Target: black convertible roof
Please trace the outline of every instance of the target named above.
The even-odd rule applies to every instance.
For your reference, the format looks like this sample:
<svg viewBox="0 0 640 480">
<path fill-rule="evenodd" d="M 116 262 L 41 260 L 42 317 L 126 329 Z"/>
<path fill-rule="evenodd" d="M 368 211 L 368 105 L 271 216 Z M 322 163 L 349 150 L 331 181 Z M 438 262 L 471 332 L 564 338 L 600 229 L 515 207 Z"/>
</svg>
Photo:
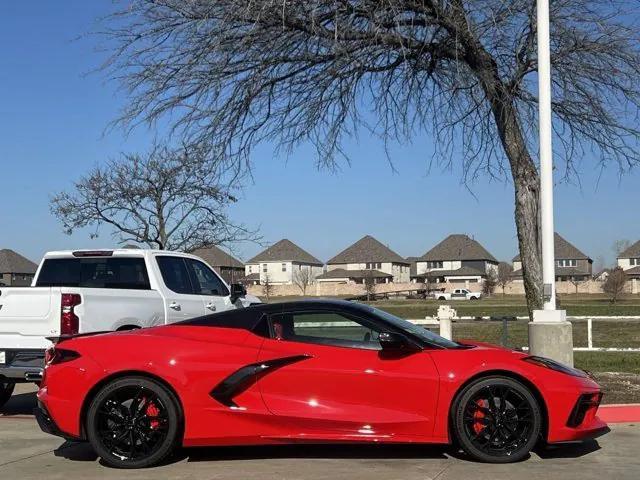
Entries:
<svg viewBox="0 0 640 480">
<path fill-rule="evenodd" d="M 186 320 L 171 325 L 220 327 L 225 328 L 237 328 L 249 330 L 254 330 L 264 315 L 266 315 L 293 310 L 303 311 L 308 310 L 326 309 L 337 310 L 345 312 L 362 312 L 364 307 L 360 304 L 343 300 L 325 299 L 311 299 L 296 301 L 253 305 L 249 307 L 221 312 Z"/>
</svg>

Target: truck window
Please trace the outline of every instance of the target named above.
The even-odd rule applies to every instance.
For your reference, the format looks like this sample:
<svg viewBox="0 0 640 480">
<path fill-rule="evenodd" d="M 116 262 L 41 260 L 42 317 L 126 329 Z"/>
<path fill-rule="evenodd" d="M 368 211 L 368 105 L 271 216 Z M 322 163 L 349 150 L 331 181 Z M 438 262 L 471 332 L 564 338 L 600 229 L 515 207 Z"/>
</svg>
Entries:
<svg viewBox="0 0 640 480">
<path fill-rule="evenodd" d="M 184 259 L 180 257 L 164 256 L 157 256 L 156 260 L 160 269 L 161 274 L 166 287 L 176 293 L 183 294 L 194 294 L 195 292 L 190 279 L 188 270 Z"/>
<path fill-rule="evenodd" d="M 229 292 L 227 288 L 215 273 L 204 263 L 193 259 L 185 259 L 193 274 L 192 283 L 194 283 L 196 294 L 205 295 L 227 296 Z"/>
<path fill-rule="evenodd" d="M 45 259 L 36 282 L 36 286 L 45 287 L 69 287 L 92 288 L 125 289 L 146 290 L 151 289 L 145 263 L 143 258 L 111 258 L 75 258 Z"/>
</svg>

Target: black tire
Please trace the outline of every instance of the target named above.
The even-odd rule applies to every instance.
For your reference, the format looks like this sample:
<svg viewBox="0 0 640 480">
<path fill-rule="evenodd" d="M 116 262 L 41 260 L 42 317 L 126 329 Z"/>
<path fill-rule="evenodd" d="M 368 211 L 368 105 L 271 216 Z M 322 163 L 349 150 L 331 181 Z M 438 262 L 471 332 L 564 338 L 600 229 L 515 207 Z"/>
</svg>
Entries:
<svg viewBox="0 0 640 480">
<path fill-rule="evenodd" d="M 471 301 L 475 301 L 478 300 L 478 297 L 473 296 L 471 297 L 470 298 Z"/>
<path fill-rule="evenodd" d="M 489 463 L 507 463 L 516 462 L 526 458 L 539 440 L 542 426 L 542 411 L 534 395 L 525 385 L 511 378 L 500 376 L 492 376 L 479 379 L 465 387 L 457 397 L 452 410 L 452 428 L 455 438 L 466 453 L 478 461 Z"/>
<path fill-rule="evenodd" d="M 446 297 L 441 296 L 437 299 L 440 301 L 446 301 Z"/>
<path fill-rule="evenodd" d="M 159 464 L 169 456 L 177 446 L 181 432 L 181 414 L 178 402 L 172 392 L 159 382 L 145 377 L 132 376 L 114 380 L 100 389 L 91 402 L 86 419 L 86 430 L 88 439 L 94 449 L 107 465 L 118 468 L 145 468 Z"/>
<path fill-rule="evenodd" d="M 14 390 L 15 384 L 16 383 L 4 381 L 0 381 L 0 409 L 8 402 L 12 395 Z"/>
</svg>

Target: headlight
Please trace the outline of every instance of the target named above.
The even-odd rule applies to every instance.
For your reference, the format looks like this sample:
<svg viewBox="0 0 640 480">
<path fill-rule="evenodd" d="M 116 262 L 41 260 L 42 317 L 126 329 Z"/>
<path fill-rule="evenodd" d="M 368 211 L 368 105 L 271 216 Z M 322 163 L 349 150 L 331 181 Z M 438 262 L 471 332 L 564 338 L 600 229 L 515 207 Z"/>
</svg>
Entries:
<svg viewBox="0 0 640 480">
<path fill-rule="evenodd" d="M 548 358 L 537 356 L 530 356 L 523 358 L 523 361 L 545 368 L 548 368 L 559 372 L 578 377 L 585 378 L 589 376 L 584 371 L 574 368 L 565 365 Z"/>
</svg>

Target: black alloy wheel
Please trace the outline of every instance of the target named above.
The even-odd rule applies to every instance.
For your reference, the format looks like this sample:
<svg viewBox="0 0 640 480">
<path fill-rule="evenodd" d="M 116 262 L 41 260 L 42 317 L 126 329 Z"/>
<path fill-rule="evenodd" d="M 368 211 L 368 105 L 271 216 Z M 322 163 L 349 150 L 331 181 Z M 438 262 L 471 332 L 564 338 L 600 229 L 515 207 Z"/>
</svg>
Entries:
<svg viewBox="0 0 640 480">
<path fill-rule="evenodd" d="M 529 389 L 521 383 L 509 378 L 496 376 L 481 379 L 467 386 L 458 397 L 453 414 L 453 424 L 456 437 L 465 452 L 480 461 L 492 463 L 509 463 L 524 459 L 539 440 L 542 423 L 542 413 L 536 399 Z"/>
<path fill-rule="evenodd" d="M 95 451 L 108 465 L 119 468 L 142 468 L 156 465 L 166 458 L 174 449 L 178 440 L 180 429 L 180 419 L 178 403 L 173 394 L 163 385 L 153 380 L 142 377 L 126 377 L 111 382 L 101 389 L 94 398 L 87 413 L 87 436 Z"/>
</svg>

